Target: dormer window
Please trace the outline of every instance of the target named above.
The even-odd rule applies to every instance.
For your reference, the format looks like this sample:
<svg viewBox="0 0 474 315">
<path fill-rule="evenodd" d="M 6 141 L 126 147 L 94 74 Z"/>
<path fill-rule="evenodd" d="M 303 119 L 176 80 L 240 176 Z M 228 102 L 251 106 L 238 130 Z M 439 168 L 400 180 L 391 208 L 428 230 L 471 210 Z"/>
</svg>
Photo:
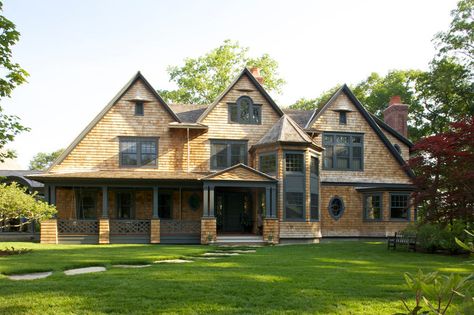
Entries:
<svg viewBox="0 0 474 315">
<path fill-rule="evenodd" d="M 135 116 L 144 116 L 144 102 L 142 101 L 136 101 L 135 104 Z"/>
<path fill-rule="evenodd" d="M 347 112 L 345 111 L 340 111 L 339 114 L 339 124 L 342 125 L 346 125 L 347 123 Z"/>
<path fill-rule="evenodd" d="M 229 103 L 229 123 L 250 124 L 261 124 L 261 105 L 254 104 L 252 99 L 247 96 L 243 96 L 238 99 L 236 103 Z"/>
</svg>

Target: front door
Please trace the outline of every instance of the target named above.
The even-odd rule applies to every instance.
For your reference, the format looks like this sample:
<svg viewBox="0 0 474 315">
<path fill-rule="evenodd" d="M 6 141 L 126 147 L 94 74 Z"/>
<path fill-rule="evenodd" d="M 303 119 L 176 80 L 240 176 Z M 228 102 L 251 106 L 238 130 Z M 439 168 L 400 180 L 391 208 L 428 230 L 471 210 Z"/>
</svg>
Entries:
<svg viewBox="0 0 474 315">
<path fill-rule="evenodd" d="M 223 196 L 223 227 L 222 225 L 223 232 L 242 232 L 241 218 L 244 210 L 244 194 L 237 192 L 226 192 Z"/>
</svg>

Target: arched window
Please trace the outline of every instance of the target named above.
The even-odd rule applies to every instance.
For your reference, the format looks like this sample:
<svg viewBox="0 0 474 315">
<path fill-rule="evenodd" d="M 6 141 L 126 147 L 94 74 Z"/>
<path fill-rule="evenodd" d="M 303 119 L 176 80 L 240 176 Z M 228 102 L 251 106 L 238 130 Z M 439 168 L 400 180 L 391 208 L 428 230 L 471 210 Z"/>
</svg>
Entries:
<svg viewBox="0 0 474 315">
<path fill-rule="evenodd" d="M 394 148 L 398 151 L 397 152 L 401 154 L 402 153 L 401 150 L 400 146 L 398 144 L 394 144 Z"/>
<path fill-rule="evenodd" d="M 229 120 L 231 123 L 250 124 L 261 124 L 261 105 L 254 104 L 252 99 L 247 96 L 243 96 L 238 99 L 236 103 L 229 104 Z"/>
<path fill-rule="evenodd" d="M 336 220 L 338 220 L 342 215 L 345 209 L 343 200 L 342 198 L 338 196 L 334 196 L 330 201 L 329 203 L 328 210 L 331 216 Z"/>
</svg>

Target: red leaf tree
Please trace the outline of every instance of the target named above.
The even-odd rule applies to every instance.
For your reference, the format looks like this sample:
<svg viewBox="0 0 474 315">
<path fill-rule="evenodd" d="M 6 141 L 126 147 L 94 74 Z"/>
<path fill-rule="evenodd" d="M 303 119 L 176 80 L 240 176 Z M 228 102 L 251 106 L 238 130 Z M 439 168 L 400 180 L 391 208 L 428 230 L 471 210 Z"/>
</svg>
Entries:
<svg viewBox="0 0 474 315">
<path fill-rule="evenodd" d="M 451 124 L 449 131 L 422 139 L 416 143 L 413 149 L 414 156 L 409 160 L 409 164 L 416 174 L 415 182 L 414 204 L 418 207 L 421 221 L 428 222 L 450 223 L 458 219 L 472 223 L 474 218 L 474 116 L 472 116 Z"/>
</svg>

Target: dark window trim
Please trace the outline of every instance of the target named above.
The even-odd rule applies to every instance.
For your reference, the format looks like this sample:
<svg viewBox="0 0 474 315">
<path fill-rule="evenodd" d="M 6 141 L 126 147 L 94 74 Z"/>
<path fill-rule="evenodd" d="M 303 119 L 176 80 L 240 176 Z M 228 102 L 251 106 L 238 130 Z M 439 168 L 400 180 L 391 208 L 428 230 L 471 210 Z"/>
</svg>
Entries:
<svg viewBox="0 0 474 315">
<path fill-rule="evenodd" d="M 346 171 L 359 172 L 363 172 L 365 164 L 364 161 L 364 142 L 365 138 L 363 133 L 341 132 L 323 132 L 322 137 L 322 144 L 324 148 L 326 145 L 324 142 L 324 136 L 328 135 L 336 137 L 339 136 L 350 136 L 350 140 L 347 146 L 349 149 L 349 169 L 337 168 L 335 167 L 337 160 L 336 151 L 334 148 L 338 145 L 334 143 L 331 145 L 333 148 L 333 154 L 332 161 L 333 167 L 331 168 L 325 167 L 324 163 L 326 151 L 323 152 L 322 165 L 323 170 L 336 171 Z M 361 169 L 354 169 L 352 163 L 353 165 L 353 147 L 361 147 Z M 361 136 L 361 145 L 354 145 L 352 142 L 352 136 Z"/>
<path fill-rule="evenodd" d="M 76 201 L 75 204 L 76 208 L 75 211 L 75 215 L 77 220 L 96 220 L 98 217 L 97 211 L 98 211 L 97 203 L 99 190 L 96 188 L 87 188 L 83 189 L 79 188 L 75 188 L 77 189 L 74 189 L 74 196 Z M 92 194 L 94 201 L 95 214 L 95 218 L 89 219 L 84 219 L 79 216 L 80 208 L 80 202 L 81 194 L 83 193 Z"/>
<path fill-rule="evenodd" d="M 384 208 L 383 203 L 383 193 L 381 192 L 372 192 L 368 193 L 364 193 L 363 196 L 363 220 L 366 221 L 370 222 L 377 221 L 383 221 Z M 372 219 L 368 218 L 367 213 L 367 206 L 368 206 L 367 202 L 367 198 L 371 196 L 379 196 L 380 198 L 380 208 L 381 206 L 380 218 L 378 219 Z"/>
<path fill-rule="evenodd" d="M 144 102 L 142 101 L 136 101 L 135 104 L 135 116 L 144 116 Z M 141 108 L 141 110 L 137 110 L 139 109 Z"/>
<path fill-rule="evenodd" d="M 389 195 L 389 220 L 392 221 L 397 221 L 406 222 L 411 220 L 411 215 L 410 196 L 411 195 L 410 193 L 398 192 L 390 192 Z M 407 218 L 392 218 L 392 196 L 396 196 L 394 195 L 400 195 L 407 196 L 407 202 L 408 206 L 407 211 Z"/>
<path fill-rule="evenodd" d="M 278 171 L 278 159 L 277 152 L 271 151 L 273 152 L 268 152 L 260 153 L 259 156 L 259 171 L 260 171 L 268 175 L 271 175 L 276 176 Z M 276 172 L 266 173 L 262 170 L 262 166 L 261 163 L 262 157 L 266 157 L 264 156 L 275 156 L 275 171 Z"/>
<path fill-rule="evenodd" d="M 235 103 L 229 102 L 228 105 L 228 123 L 231 124 L 235 124 L 256 125 L 261 125 L 262 123 L 262 104 L 258 104 L 254 103 L 251 97 L 247 96 L 240 96 Z M 249 113 L 250 117 L 249 122 L 242 122 L 240 118 L 240 114 L 241 110 L 240 107 L 240 103 L 242 99 L 246 99 L 250 100 L 250 104 Z M 252 119 L 253 115 L 252 115 L 254 107 L 259 109 L 260 120 L 261 121 L 257 122 Z M 236 106 L 237 110 L 237 117 L 238 121 L 232 121 L 231 118 L 231 108 L 232 106 Z"/>
<path fill-rule="evenodd" d="M 122 220 L 126 221 L 127 220 L 135 220 L 136 218 L 136 196 L 135 194 L 136 190 L 130 189 L 120 189 L 115 192 L 115 200 L 116 204 L 115 206 L 116 216 L 115 220 Z M 120 204 L 119 199 L 119 195 L 123 193 L 129 193 L 131 196 L 131 213 L 130 218 L 126 219 L 127 218 L 119 218 L 119 208 Z"/>
<path fill-rule="evenodd" d="M 344 213 L 345 209 L 345 206 L 343 198 L 341 196 L 335 195 L 330 200 L 327 208 L 330 215 L 336 221 L 340 219 Z M 338 216 L 335 216 L 331 210 L 331 205 L 335 199 L 339 199 L 341 202 L 341 210 Z"/>
<path fill-rule="evenodd" d="M 143 137 L 123 136 L 119 136 L 119 167 L 122 168 L 159 168 L 159 137 Z M 124 165 L 122 161 L 122 149 L 121 145 L 122 141 L 137 141 L 137 165 Z M 139 145 L 140 142 L 144 142 L 147 141 L 156 141 L 156 159 L 154 165 L 141 165 L 141 145 Z"/>
<path fill-rule="evenodd" d="M 286 218 L 286 193 L 291 191 L 286 191 L 286 185 L 284 187 L 283 196 L 283 220 L 287 222 L 306 222 L 306 210 L 307 212 L 306 205 L 306 174 L 305 151 L 285 150 L 283 153 L 283 182 L 286 184 L 286 178 L 287 174 L 291 176 L 302 176 L 304 180 L 303 191 L 303 214 L 302 219 L 292 218 Z M 286 154 L 299 154 L 303 155 L 303 172 L 286 172 Z"/>
<path fill-rule="evenodd" d="M 245 151 L 244 160 L 243 164 L 247 165 L 248 163 L 248 140 L 218 139 L 209 139 L 210 143 L 210 148 L 209 146 L 210 154 L 209 165 L 209 169 L 213 171 L 226 169 L 232 166 L 231 163 L 231 152 L 230 145 L 233 144 L 244 144 L 245 146 Z M 214 144 L 223 144 L 227 145 L 227 161 L 228 165 L 226 167 L 220 168 L 214 168 L 212 164 L 213 159 L 212 152 L 212 145 Z"/>
</svg>

